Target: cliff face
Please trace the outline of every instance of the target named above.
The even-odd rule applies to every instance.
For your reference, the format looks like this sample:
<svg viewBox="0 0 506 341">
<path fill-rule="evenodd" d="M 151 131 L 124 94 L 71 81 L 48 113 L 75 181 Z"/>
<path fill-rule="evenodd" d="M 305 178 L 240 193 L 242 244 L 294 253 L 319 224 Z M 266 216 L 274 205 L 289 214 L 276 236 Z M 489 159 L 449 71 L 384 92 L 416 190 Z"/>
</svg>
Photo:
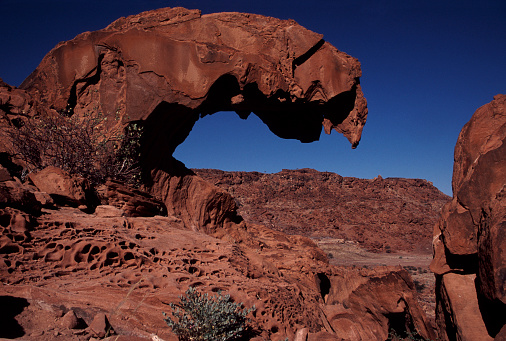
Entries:
<svg viewBox="0 0 506 341">
<path fill-rule="evenodd" d="M 506 338 L 506 330 L 503 326 L 506 322 L 506 251 L 506 202 L 505 198 L 506 170 L 506 95 L 497 95 L 492 102 L 479 108 L 461 131 L 455 149 L 455 160 L 453 178 L 453 200 L 444 206 L 441 219 L 434 230 L 434 259 L 430 267 L 436 274 L 437 316 L 439 331 L 444 339 L 480 340 L 501 339 Z"/>
<path fill-rule="evenodd" d="M 248 221 L 264 224 L 269 227 L 290 234 L 299 234 L 315 238 L 330 237 L 358 242 L 368 249 L 380 251 L 413 251 L 431 254 L 432 233 L 433 227 L 439 218 L 441 209 L 450 199 L 427 181 L 419 179 L 381 178 L 380 176 L 371 180 L 345 177 L 329 172 L 319 172 L 311 169 L 285 170 L 275 174 L 264 174 L 256 172 L 228 172 L 217 170 L 198 169 L 194 170 L 197 175 L 232 194 L 238 205 L 238 213 Z"/>
</svg>

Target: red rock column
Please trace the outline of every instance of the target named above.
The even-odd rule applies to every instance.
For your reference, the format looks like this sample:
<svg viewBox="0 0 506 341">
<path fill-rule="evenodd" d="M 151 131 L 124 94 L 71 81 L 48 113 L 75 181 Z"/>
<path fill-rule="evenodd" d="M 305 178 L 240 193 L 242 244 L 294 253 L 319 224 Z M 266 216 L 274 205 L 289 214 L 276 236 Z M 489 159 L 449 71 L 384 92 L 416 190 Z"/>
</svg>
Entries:
<svg viewBox="0 0 506 341">
<path fill-rule="evenodd" d="M 506 95 L 497 95 L 492 102 L 479 108 L 461 131 L 455 149 L 455 159 L 452 184 L 453 190 L 453 200 L 443 208 L 442 217 L 435 228 L 433 245 L 434 249 L 434 259 L 430 267 L 436 275 L 436 318 L 441 340 L 488 340 L 506 338 L 506 253 L 506 143 Z"/>
</svg>

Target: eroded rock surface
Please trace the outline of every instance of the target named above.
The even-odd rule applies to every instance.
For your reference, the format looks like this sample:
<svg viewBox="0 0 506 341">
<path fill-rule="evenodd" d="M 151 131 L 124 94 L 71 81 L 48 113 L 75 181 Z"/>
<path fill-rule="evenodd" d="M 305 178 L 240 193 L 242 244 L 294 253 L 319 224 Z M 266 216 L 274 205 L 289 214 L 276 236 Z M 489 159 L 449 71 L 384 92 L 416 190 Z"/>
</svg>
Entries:
<svg viewBox="0 0 506 341">
<path fill-rule="evenodd" d="M 97 315 L 105 315 L 117 335 L 128 335 L 150 340 L 154 334 L 165 340 L 176 340 L 163 321 L 162 311 L 169 312 L 168 302 L 178 302 L 178 298 L 190 285 L 206 292 L 227 291 L 236 302 L 243 302 L 248 307 L 255 305 L 256 310 L 252 315 L 252 326 L 263 340 L 283 340 L 287 337 L 293 338 L 298 330 L 306 328 L 312 339 L 322 333 L 346 340 L 385 340 L 390 328 L 398 328 L 399 334 L 408 329 L 429 337 L 433 336 L 424 314 L 417 305 L 414 285 L 406 271 L 400 268 L 388 267 L 371 270 L 330 266 L 324 253 L 310 240 L 301 236 L 289 236 L 256 224 L 230 224 L 216 231 L 214 236 L 189 230 L 175 217 L 104 217 L 84 213 L 75 208 L 68 207 L 55 210 L 43 210 L 43 215 L 25 230 L 18 232 L 12 223 L 18 211 L 3 211 L 2 235 L 9 239 L 10 245 L 2 243 L 0 269 L 1 278 L 0 295 L 21 300 L 28 305 L 16 318 L 25 332 L 24 340 L 86 340 L 97 332 L 89 328 Z M 64 316 L 71 309 L 82 322 L 82 326 L 68 325 Z"/>
<path fill-rule="evenodd" d="M 84 33 L 55 47 L 18 90 L 0 82 L 0 107 L 3 125 L 14 127 L 28 117 L 53 111 L 68 115 L 85 115 L 99 112 L 107 118 L 105 127 L 113 130 L 134 122 L 143 126 L 141 167 L 146 180 L 144 188 L 163 201 L 167 210 L 156 216 L 159 202 L 143 194 L 116 184 L 107 183 L 95 212 L 41 203 L 40 191 L 4 173 L 1 189 L 3 194 L 0 216 L 0 280 L 1 309 L 18 337 L 29 340 L 89 340 L 92 336 L 105 337 L 114 331 L 119 340 L 176 339 L 163 321 L 162 312 L 192 285 L 206 292 L 227 291 L 234 300 L 257 308 L 250 318 L 258 340 L 281 340 L 306 335 L 308 339 L 384 340 L 392 328 L 402 335 L 412 330 L 429 339 L 434 335 L 416 301 L 416 291 L 407 271 L 397 267 L 359 270 L 329 265 L 325 253 L 306 237 L 284 234 L 261 225 L 242 221 L 236 213 L 236 203 L 230 194 L 198 177 L 171 156 L 176 146 L 182 142 L 200 117 L 222 110 L 234 110 L 244 119 L 252 112 L 259 116 L 277 136 L 309 142 L 319 139 L 322 123 L 327 133 L 334 129 L 344 134 L 354 147 L 358 144 L 367 113 L 366 103 L 359 84 L 360 68 L 358 61 L 326 43 L 321 36 L 305 29 L 294 22 L 248 14 L 224 13 L 201 16 L 199 11 L 176 8 L 153 11 L 117 20 L 103 30 Z M 37 212 L 30 211 L 26 200 L 36 200 Z M 11 337 L 6 332 L 2 327 L 0 337 Z"/>
<path fill-rule="evenodd" d="M 329 237 L 358 242 L 368 249 L 385 252 L 406 251 L 430 254 L 432 250 L 432 237 L 433 227 L 439 218 L 441 209 L 450 199 L 427 181 L 419 179 L 382 178 L 364 179 L 345 177 L 329 172 L 319 172 L 311 169 L 285 170 L 275 174 L 266 174 L 255 172 L 231 172 L 207 169 L 194 169 L 197 175 L 232 194 L 238 204 L 238 212 L 245 220 L 262 224 L 289 234 L 299 234 L 314 238 Z"/>
<path fill-rule="evenodd" d="M 506 143 L 506 95 L 497 95 L 492 102 L 479 108 L 461 131 L 455 149 L 455 160 L 452 184 L 453 190 L 453 200 L 444 207 L 441 219 L 435 229 L 434 236 L 434 258 L 431 268 L 437 275 L 437 317 L 439 330 L 443 339 L 488 340 L 497 336 L 506 322 L 506 247 Z"/>
<path fill-rule="evenodd" d="M 201 15 L 200 11 L 181 8 L 166 8 L 119 19 L 104 29 L 81 34 L 72 40 L 61 43 L 48 53 L 34 72 L 16 89 L 0 82 L 0 109 L 3 113 L 3 121 L 12 126 L 23 117 L 54 110 L 69 115 L 85 115 L 98 112 L 107 117 L 107 129 L 120 129 L 133 122 L 143 125 L 145 132 L 142 147 L 143 173 L 150 183 L 153 195 L 163 199 L 169 211 L 178 214 L 189 227 L 209 229 L 222 224 L 234 214 L 233 199 L 211 186 L 204 191 L 213 192 L 210 200 L 219 200 L 224 211 L 209 215 L 203 214 L 207 207 L 216 205 L 202 197 L 200 201 L 189 202 L 180 200 L 196 188 L 201 189 L 208 186 L 170 157 L 176 147 L 185 139 L 199 118 L 223 110 L 234 110 L 244 119 L 252 112 L 260 117 L 277 136 L 309 142 L 318 140 L 323 126 L 327 134 L 333 129 L 346 135 L 353 147 L 358 145 L 367 114 L 367 105 L 360 86 L 360 63 L 323 40 L 321 35 L 307 30 L 293 21 L 241 13 L 224 13 Z"/>
</svg>

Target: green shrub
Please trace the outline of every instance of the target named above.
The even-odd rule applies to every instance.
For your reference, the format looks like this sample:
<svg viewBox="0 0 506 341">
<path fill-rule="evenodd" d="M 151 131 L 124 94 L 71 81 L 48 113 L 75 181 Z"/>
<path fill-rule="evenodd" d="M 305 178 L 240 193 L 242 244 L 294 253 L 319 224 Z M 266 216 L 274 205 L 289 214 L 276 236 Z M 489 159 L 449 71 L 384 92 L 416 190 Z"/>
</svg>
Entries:
<svg viewBox="0 0 506 341">
<path fill-rule="evenodd" d="M 171 303 L 172 315 L 177 321 L 173 320 L 164 313 L 165 321 L 168 325 L 181 341 L 198 341 L 211 340 L 222 341 L 235 340 L 242 336 L 246 333 L 248 320 L 246 317 L 249 313 L 255 310 L 255 307 L 242 310 L 242 303 L 235 303 L 230 301 L 230 295 L 223 296 L 220 294 L 209 297 L 207 293 L 203 294 L 191 287 L 186 292 L 184 296 L 180 296 L 180 304 Z"/>
</svg>

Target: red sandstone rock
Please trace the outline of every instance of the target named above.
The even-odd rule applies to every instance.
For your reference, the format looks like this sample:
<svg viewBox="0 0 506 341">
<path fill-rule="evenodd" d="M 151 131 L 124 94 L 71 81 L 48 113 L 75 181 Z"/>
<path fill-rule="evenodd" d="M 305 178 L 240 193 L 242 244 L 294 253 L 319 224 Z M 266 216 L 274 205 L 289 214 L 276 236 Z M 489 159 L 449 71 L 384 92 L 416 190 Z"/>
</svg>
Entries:
<svg viewBox="0 0 506 341">
<path fill-rule="evenodd" d="M 292 20 L 283 20 L 251 14 L 235 13 L 219 13 L 200 16 L 200 11 L 180 8 L 166 8 L 120 19 L 100 31 L 83 33 L 71 41 L 59 44 L 44 59 L 39 66 L 20 86 L 43 103 L 50 103 L 58 110 L 70 109 L 79 112 L 98 104 L 100 112 L 112 115 L 119 109 L 121 116 L 130 120 L 146 119 L 161 105 L 176 103 L 198 111 L 204 115 L 220 110 L 236 109 L 242 113 L 253 111 L 262 117 L 273 130 L 281 135 L 309 141 L 317 139 L 324 119 L 326 127 L 343 130 L 353 146 L 358 143 L 368 110 L 357 80 L 361 75 L 359 62 L 325 42 L 320 35 L 302 27 Z M 263 111 L 272 111 L 274 107 L 282 122 Z M 313 103 L 312 110 L 303 112 L 304 103 Z M 323 117 L 313 115 L 325 106 Z M 291 105 L 296 99 L 299 103 L 300 110 Z M 286 116 L 295 110 L 297 115 Z M 349 116 L 349 122 L 340 123 Z M 185 116 L 194 115 L 188 111 Z M 331 100 L 339 102 L 334 105 Z"/>
<path fill-rule="evenodd" d="M 0 208 L 7 207 L 11 207 L 20 209 L 31 213 L 36 214 L 40 213 L 41 203 L 37 199 L 32 188 L 23 184 L 18 180 L 14 181 L 6 181 L 0 182 Z"/>
<path fill-rule="evenodd" d="M 74 311 L 73 310 L 69 310 L 62 318 L 60 322 L 60 323 L 63 328 L 74 329 L 78 327 L 79 323 L 78 319 Z"/>
<path fill-rule="evenodd" d="M 60 336 L 68 340 L 88 340 L 92 331 L 102 336 L 103 326 L 76 333 L 58 327 L 57 322 L 40 313 L 48 306 L 76 310 L 87 325 L 95 325 L 94 317 L 105 312 L 118 333 L 154 339 L 176 340 L 163 321 L 162 311 L 191 285 L 205 292 L 227 291 L 235 301 L 258 308 L 251 314 L 252 326 L 265 341 L 293 338 L 298 330 L 307 328 L 308 339 L 383 340 L 391 326 L 417 332 L 428 339 L 433 336 L 414 298 L 416 292 L 405 271 L 397 268 L 366 270 L 339 268 L 329 265 L 326 255 L 308 238 L 272 230 L 262 225 L 244 222 L 236 214 L 236 203 L 229 193 L 204 181 L 170 157 L 176 146 L 183 141 L 199 117 L 221 110 L 235 110 L 243 118 L 253 111 L 279 136 L 309 142 L 319 138 L 322 123 L 327 132 L 333 128 L 343 133 L 355 147 L 358 143 L 367 113 L 366 103 L 359 85 L 360 67 L 358 62 L 322 40 L 321 36 L 305 29 L 293 22 L 247 14 L 227 13 L 200 16 L 200 12 L 178 8 L 160 10 L 120 19 L 101 31 L 84 33 L 71 41 L 60 44 L 47 55 L 34 73 L 16 90 L 0 83 L 0 96 L 18 90 L 20 98 L 8 101 L 38 112 L 55 110 L 77 115 L 96 109 L 108 116 L 110 125 L 123 126 L 133 121 L 142 121 L 147 135 L 143 143 L 143 172 L 149 176 L 146 187 L 167 206 L 169 217 L 100 217 L 67 207 L 44 211 L 25 238 L 18 238 L 10 215 L 0 254 L 1 281 L 9 285 L 0 286 L 0 295 L 20 298 L 29 305 L 17 315 L 29 338 L 46 341 Z M 123 189 L 105 198 L 112 205 L 126 201 Z M 2 111 L 4 121 L 12 125 L 16 111 Z"/>
<path fill-rule="evenodd" d="M 93 191 L 88 181 L 83 178 L 70 175 L 65 171 L 59 168 L 50 166 L 38 172 L 29 174 L 29 178 L 38 189 L 42 192 L 46 192 L 59 202 L 70 203 L 75 205 L 84 204 L 93 205 L 90 201 L 90 197 Z"/>
<path fill-rule="evenodd" d="M 0 182 L 6 181 L 10 181 L 13 180 L 7 169 L 0 165 Z"/>
<path fill-rule="evenodd" d="M 195 169 L 194 172 L 205 180 L 232 194 L 238 205 L 238 214 L 248 221 L 262 224 L 289 234 L 299 234 L 316 238 L 330 237 L 356 241 L 369 249 L 390 252 L 403 251 L 412 251 L 430 254 L 433 228 L 439 217 L 441 208 L 450 198 L 439 191 L 428 181 L 417 179 L 388 178 L 364 179 L 345 177 L 329 172 L 319 172 L 311 169 L 285 170 L 275 174 L 266 174 L 255 172 L 229 172 L 207 169 Z"/>
<path fill-rule="evenodd" d="M 119 19 L 101 31 L 83 33 L 71 41 L 62 43 L 53 49 L 17 90 L 41 113 L 52 110 L 79 115 L 92 111 L 101 112 L 109 118 L 108 129 L 120 128 L 131 122 L 143 123 L 146 138 L 143 142 L 143 174 L 151 174 L 152 194 L 163 199 L 169 210 L 181 216 L 188 226 L 206 225 L 209 230 L 235 215 L 232 197 L 218 190 L 208 188 L 209 196 L 188 202 L 179 200 L 195 190 L 207 187 L 186 171 L 181 172 L 177 162 L 169 157 L 188 134 L 198 118 L 222 110 L 234 110 L 244 119 L 252 112 L 259 116 L 276 135 L 285 138 L 294 138 L 306 142 L 318 140 L 323 124 L 327 133 L 334 129 L 344 134 L 354 147 L 358 144 L 367 115 L 367 106 L 358 80 L 361 75 L 360 63 L 323 40 L 321 36 L 302 27 L 292 20 L 285 21 L 253 14 L 231 13 L 200 15 L 200 11 L 180 8 L 168 8 Z M 0 94 L 7 94 L 14 90 L 5 86 L 0 89 Z M 218 208 L 219 212 L 207 213 L 209 207 Z M 6 114 L 8 123 L 13 125 L 12 117 Z"/>
<path fill-rule="evenodd" d="M 89 326 L 89 330 L 91 331 L 92 335 L 100 338 L 104 338 L 106 335 L 108 336 L 114 333 L 114 332 L 110 324 L 106 315 L 106 314 L 102 313 L 98 313 L 93 319 L 90 325 Z"/>
<path fill-rule="evenodd" d="M 133 189 L 118 182 L 109 180 L 97 189 L 100 199 L 105 206 L 112 206 L 123 212 L 119 216 L 123 215 L 130 217 L 166 215 L 167 210 L 162 202 L 154 198 L 148 194 L 139 190 Z M 104 207 L 100 208 L 96 208 L 100 210 L 104 209 Z M 116 215 L 120 212 L 116 211 Z"/>
<path fill-rule="evenodd" d="M 30 240 L 11 239 L 11 244 L 18 246 L 7 253 L 0 253 L 1 259 L 11 264 L 0 277 L 8 285 L 0 287 L 0 295 L 24 296 L 32 307 L 39 301 L 53 308 L 63 306 L 79 311 L 79 315 L 89 325 L 97 311 L 105 312 L 115 329 L 122 332 L 148 336 L 154 334 L 165 340 L 175 339 L 164 322 L 161 313 L 168 310 L 167 303 L 174 302 L 191 284 L 206 292 L 226 291 L 237 302 L 243 302 L 246 307 L 256 306 L 257 310 L 252 316 L 253 326 L 266 340 L 292 338 L 298 329 L 307 328 L 312 339 L 323 331 L 328 335 L 350 340 L 359 340 L 344 331 L 335 330 L 335 326 L 351 324 L 363 340 L 370 339 L 370 330 L 380 330 L 378 340 L 387 334 L 391 321 L 390 314 L 403 312 L 400 324 L 427 337 L 431 336 L 422 312 L 413 299 L 416 294 L 404 270 L 389 268 L 374 270 L 337 268 L 329 265 L 324 253 L 309 239 L 301 236 L 291 236 L 254 224 L 228 224 L 215 231 L 215 237 L 186 229 L 181 221 L 170 217 L 121 217 L 101 218 L 91 214 L 85 214 L 74 208 L 62 208 L 58 210 L 45 210 L 37 225 L 30 229 Z M 38 327 L 33 324 L 24 326 L 30 334 L 38 328 L 48 328 L 47 323 Z M 409 303 L 399 308 L 399 298 Z M 55 329 L 64 336 L 65 330 Z M 68 340 L 80 339 L 78 335 Z"/>
<path fill-rule="evenodd" d="M 430 268 L 437 274 L 437 317 L 440 334 L 443 339 L 489 339 L 495 337 L 506 322 L 506 258 L 504 252 L 506 248 L 506 203 L 505 196 L 506 174 L 506 95 L 497 95 L 492 102 L 479 108 L 461 131 L 455 149 L 455 160 L 452 184 L 454 196 L 452 201 L 445 206 L 434 233 L 434 248 L 435 256 Z M 476 275 L 476 282 L 469 283 L 465 276 L 457 276 L 453 273 Z M 477 302 L 471 307 L 467 304 Z"/>
</svg>

